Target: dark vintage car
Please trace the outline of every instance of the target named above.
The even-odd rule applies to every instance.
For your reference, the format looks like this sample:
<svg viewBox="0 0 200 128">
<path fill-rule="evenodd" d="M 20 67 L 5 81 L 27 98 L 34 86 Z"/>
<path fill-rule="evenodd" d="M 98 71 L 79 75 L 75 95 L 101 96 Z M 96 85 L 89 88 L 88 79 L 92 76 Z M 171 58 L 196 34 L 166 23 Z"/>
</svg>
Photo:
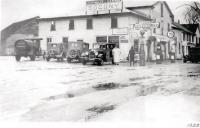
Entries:
<svg viewBox="0 0 200 128">
<path fill-rule="evenodd" d="M 76 41 L 78 42 L 68 42 L 67 55 L 67 62 L 71 63 L 72 60 L 78 60 L 78 62 L 81 62 L 81 55 L 84 51 L 85 52 L 89 50 L 89 44 L 81 41 Z"/>
<path fill-rule="evenodd" d="M 59 61 L 63 61 L 63 60 L 66 56 L 66 49 L 63 43 L 49 43 L 47 47 L 47 51 L 44 56 L 44 58 L 48 61 L 50 61 L 50 59 L 57 59 Z"/>
<path fill-rule="evenodd" d="M 189 61 L 189 62 L 196 63 L 200 62 L 200 47 L 192 47 L 194 48 L 189 48 L 188 51 L 188 55 L 184 56 L 183 59 L 184 64 L 185 63 Z"/>
<path fill-rule="evenodd" d="M 16 41 L 15 44 L 15 55 L 16 61 L 20 61 L 21 57 L 30 57 L 31 60 L 34 61 L 36 57 L 37 57 L 42 55 L 41 50 L 40 44 L 40 40 L 43 40 L 39 38 L 31 38 L 29 39 L 21 39 Z"/>
<path fill-rule="evenodd" d="M 82 64 L 85 65 L 89 62 L 92 62 L 92 64 L 96 64 L 100 66 L 104 64 L 105 62 L 109 62 L 113 64 L 114 64 L 113 61 L 112 50 L 115 46 L 115 44 L 113 43 L 105 43 L 103 44 L 97 44 L 95 48 L 90 50 L 83 53 L 82 54 Z"/>
</svg>

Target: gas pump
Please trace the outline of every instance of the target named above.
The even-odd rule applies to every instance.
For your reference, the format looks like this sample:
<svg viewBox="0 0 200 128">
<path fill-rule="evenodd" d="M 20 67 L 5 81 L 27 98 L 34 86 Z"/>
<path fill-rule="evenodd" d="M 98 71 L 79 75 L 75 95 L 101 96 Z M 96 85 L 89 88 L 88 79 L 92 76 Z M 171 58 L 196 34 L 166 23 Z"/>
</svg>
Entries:
<svg viewBox="0 0 200 128">
<path fill-rule="evenodd" d="M 156 59 L 156 64 L 161 64 L 162 63 L 161 58 L 162 52 L 160 44 L 157 45 Z"/>
<path fill-rule="evenodd" d="M 175 63 L 175 45 L 174 41 L 170 42 L 171 45 L 170 46 L 170 53 L 169 51 L 170 61 L 171 63 Z"/>
<path fill-rule="evenodd" d="M 140 45 L 139 58 L 140 56 L 139 62 L 140 66 L 145 66 L 145 57 L 144 44 L 144 37 L 145 31 L 141 30 L 140 33 L 141 36 L 140 41 Z"/>
</svg>

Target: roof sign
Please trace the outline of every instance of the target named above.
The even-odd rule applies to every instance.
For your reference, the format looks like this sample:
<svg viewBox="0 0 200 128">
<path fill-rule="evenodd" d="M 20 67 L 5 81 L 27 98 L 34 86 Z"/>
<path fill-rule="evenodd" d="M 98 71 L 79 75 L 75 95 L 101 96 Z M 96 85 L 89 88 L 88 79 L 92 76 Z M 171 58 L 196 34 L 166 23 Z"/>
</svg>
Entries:
<svg viewBox="0 0 200 128">
<path fill-rule="evenodd" d="M 87 14 L 98 14 L 100 12 L 104 12 L 114 10 L 122 10 L 123 7 L 122 0 L 94 0 L 92 1 L 86 1 L 86 10 Z"/>
</svg>

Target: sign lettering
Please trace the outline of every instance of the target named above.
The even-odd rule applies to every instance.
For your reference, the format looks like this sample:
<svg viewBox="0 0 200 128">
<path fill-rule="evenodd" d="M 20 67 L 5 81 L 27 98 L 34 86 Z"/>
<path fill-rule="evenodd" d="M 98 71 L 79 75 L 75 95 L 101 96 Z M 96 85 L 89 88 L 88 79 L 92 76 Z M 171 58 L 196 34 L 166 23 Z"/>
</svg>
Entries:
<svg viewBox="0 0 200 128">
<path fill-rule="evenodd" d="M 89 13 L 93 13 L 92 14 L 99 12 L 97 11 L 102 11 L 117 10 L 121 10 L 122 8 L 122 0 L 97 0 L 93 1 L 86 1 L 86 10 L 87 14 Z"/>
</svg>

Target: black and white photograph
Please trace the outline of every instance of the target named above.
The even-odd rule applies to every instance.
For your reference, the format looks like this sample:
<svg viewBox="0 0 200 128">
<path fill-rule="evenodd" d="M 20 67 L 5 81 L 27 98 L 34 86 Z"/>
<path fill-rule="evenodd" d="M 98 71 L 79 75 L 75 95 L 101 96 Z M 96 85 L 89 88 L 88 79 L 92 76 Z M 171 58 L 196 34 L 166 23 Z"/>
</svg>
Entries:
<svg viewBox="0 0 200 128">
<path fill-rule="evenodd" d="M 130 127 L 135 128 L 200 128 L 200 0 L 189 1 L 175 0 L 162 1 L 142 0 L 1 0 L 0 4 L 1 6 L 0 16 L 1 20 L 0 63 L 0 128 L 12 127 L 17 128 L 41 128 L 45 127 L 84 128 L 88 127 L 95 128 L 109 127 L 117 128 L 121 127 L 126 128 Z"/>
</svg>

